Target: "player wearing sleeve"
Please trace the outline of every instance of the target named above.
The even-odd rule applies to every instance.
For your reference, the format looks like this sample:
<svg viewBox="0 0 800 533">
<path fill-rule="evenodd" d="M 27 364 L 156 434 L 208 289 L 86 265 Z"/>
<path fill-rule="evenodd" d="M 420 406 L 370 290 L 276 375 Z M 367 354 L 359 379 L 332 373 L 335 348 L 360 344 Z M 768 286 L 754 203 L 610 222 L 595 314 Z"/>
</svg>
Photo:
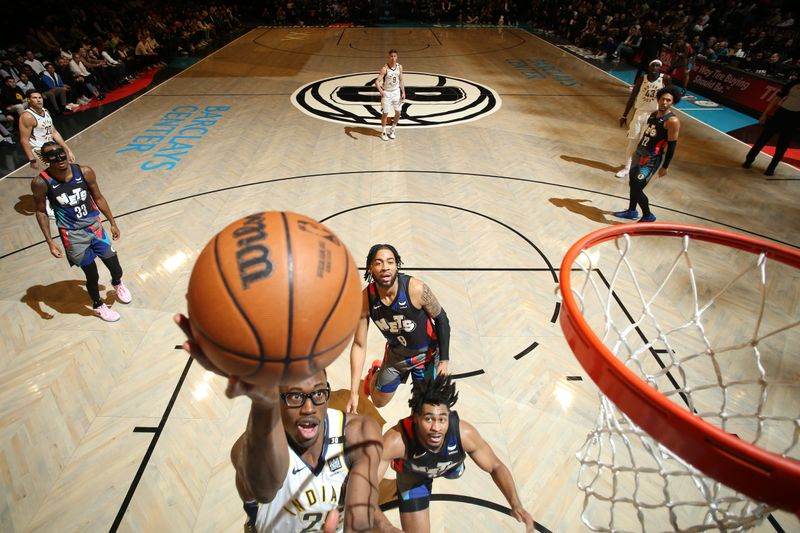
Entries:
<svg viewBox="0 0 800 533">
<path fill-rule="evenodd" d="M 399 272 L 402 262 L 398 251 L 391 244 L 375 244 L 369 251 L 366 263 L 365 280 L 369 282 L 362 294 L 362 312 L 350 352 L 351 380 L 351 393 L 347 412 L 356 412 L 358 401 L 358 387 L 366 355 L 367 332 L 370 319 L 374 322 L 386 340 L 383 360 L 374 361 L 364 381 L 364 393 L 371 397 L 375 406 L 382 407 L 390 401 L 400 384 L 410 375 L 413 381 L 421 381 L 424 377 L 447 372 L 449 357 L 450 327 L 447 315 L 428 285 L 420 280 Z"/>
</svg>

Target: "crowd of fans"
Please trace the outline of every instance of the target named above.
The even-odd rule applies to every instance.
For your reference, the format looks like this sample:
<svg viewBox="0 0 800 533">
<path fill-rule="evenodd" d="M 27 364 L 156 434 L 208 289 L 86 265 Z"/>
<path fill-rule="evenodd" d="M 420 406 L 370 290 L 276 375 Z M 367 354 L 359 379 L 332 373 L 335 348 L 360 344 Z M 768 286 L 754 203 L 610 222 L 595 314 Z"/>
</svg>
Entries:
<svg viewBox="0 0 800 533">
<path fill-rule="evenodd" d="M 734 0 L 655 1 L 595 0 L 534 0 L 520 4 L 513 0 L 266 0 L 253 14 L 266 24 L 289 25 L 371 24 L 387 19 L 459 25 L 512 25 L 522 23 L 558 36 L 590 52 L 598 59 L 637 64 L 664 49 L 672 50 L 671 74 L 685 86 L 692 62 L 698 57 L 772 77 L 786 77 L 800 68 L 800 30 L 788 2 L 772 1 L 747 3 Z M 43 93 L 48 110 L 54 115 L 69 112 L 130 81 L 147 69 L 163 65 L 178 55 L 196 55 L 221 36 L 227 36 L 242 25 L 235 0 L 212 0 L 165 2 L 142 0 L 112 5 L 78 0 L 72 3 L 47 5 L 40 24 L 28 27 L 17 43 L 0 50 L 1 105 L 0 136 L 12 143 L 9 133 L 25 108 L 25 93 L 34 89 Z"/>
<path fill-rule="evenodd" d="M 800 66 L 800 30 L 788 2 L 739 2 L 735 0 L 702 0 L 690 2 L 630 2 L 615 0 L 590 2 L 585 0 L 533 0 L 530 22 L 533 26 L 552 32 L 580 47 L 593 51 L 595 57 L 611 61 L 625 60 L 635 63 L 640 57 L 649 53 L 644 47 L 667 47 L 674 54 L 678 68 L 685 68 L 697 57 L 724 63 L 768 77 L 787 77 Z"/>
<path fill-rule="evenodd" d="M 149 69 L 161 67 L 176 56 L 194 54 L 201 51 L 219 37 L 226 37 L 240 26 L 236 6 L 202 1 L 184 5 L 178 2 L 158 2 L 154 0 L 145 0 L 135 3 L 108 4 L 88 2 L 82 7 L 80 2 L 57 5 L 41 18 L 39 26 L 29 26 L 22 38 L 0 50 L 0 76 L 3 82 L 0 98 L 3 113 L 0 117 L 0 133 L 4 141 L 14 143 L 9 131 L 15 128 L 21 114 L 27 106 L 26 94 L 34 89 L 43 94 L 46 106 L 52 115 L 72 112 L 94 100 L 103 100 L 106 92 L 128 83 Z"/>
<path fill-rule="evenodd" d="M 407 21 L 429 24 L 480 25 L 511 25 L 519 23 L 517 1 L 513 0 L 287 0 L 267 0 L 260 15 L 265 23 L 271 25 L 321 25 L 344 24 L 366 25 L 384 22 Z"/>
<path fill-rule="evenodd" d="M 369 24 L 386 20 L 405 20 L 429 24 L 474 25 L 511 25 L 526 23 L 534 28 L 550 32 L 592 52 L 596 58 L 637 63 L 641 56 L 664 48 L 672 51 L 674 58 L 672 65 L 679 83 L 696 57 L 724 63 L 768 77 L 787 77 L 800 66 L 800 31 L 789 2 L 778 0 L 750 3 L 734 0 L 655 1 L 601 0 L 535 0 L 519 3 L 515 0 L 338 0 L 267 0 L 261 15 L 264 23 L 278 25 L 327 25 L 341 23 Z"/>
</svg>

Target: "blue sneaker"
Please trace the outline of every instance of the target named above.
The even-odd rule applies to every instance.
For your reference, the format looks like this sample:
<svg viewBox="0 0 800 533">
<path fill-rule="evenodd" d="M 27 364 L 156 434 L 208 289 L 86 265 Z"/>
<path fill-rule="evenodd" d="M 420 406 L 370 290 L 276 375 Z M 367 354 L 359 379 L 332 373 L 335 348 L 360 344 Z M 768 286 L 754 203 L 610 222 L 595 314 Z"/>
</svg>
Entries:
<svg viewBox="0 0 800 533">
<path fill-rule="evenodd" d="M 655 222 L 656 220 L 656 216 L 652 213 L 648 215 L 644 215 L 638 222 L 644 222 L 646 223 L 651 222 Z"/>
<path fill-rule="evenodd" d="M 634 220 L 638 218 L 639 214 L 637 210 L 627 210 L 625 211 L 614 212 L 613 215 L 618 218 L 622 218 Z"/>
</svg>

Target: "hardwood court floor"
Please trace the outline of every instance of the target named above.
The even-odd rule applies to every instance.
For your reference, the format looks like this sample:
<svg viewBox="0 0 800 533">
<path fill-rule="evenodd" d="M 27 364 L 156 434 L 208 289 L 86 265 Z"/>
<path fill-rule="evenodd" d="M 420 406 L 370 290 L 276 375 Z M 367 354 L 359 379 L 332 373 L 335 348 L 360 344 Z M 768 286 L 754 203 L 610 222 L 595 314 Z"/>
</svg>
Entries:
<svg viewBox="0 0 800 533">
<path fill-rule="evenodd" d="M 27 168 L 0 182 L 3 209 L 0 213 L 0 354 L 0 528 L 4 531 L 239 531 L 244 520 L 227 454 L 245 424 L 249 402 L 224 398 L 223 381 L 189 364 L 171 314 L 184 310 L 186 286 L 194 259 L 211 236 L 234 219 L 260 210 L 293 210 L 325 221 L 348 245 L 360 266 L 372 242 L 392 242 L 399 248 L 408 272 L 428 281 L 448 312 L 452 326 L 452 372 L 476 374 L 459 380 L 459 414 L 476 425 L 513 472 L 523 501 L 536 520 L 552 531 L 582 531 L 575 453 L 596 418 L 597 392 L 568 349 L 556 321 L 556 270 L 567 247 L 587 232 L 617 222 L 608 212 L 625 208 L 628 184 L 613 177 L 624 155 L 625 133 L 616 122 L 629 91 L 622 83 L 520 29 L 256 29 L 70 140 L 79 162 L 94 168 L 123 235 L 117 246 L 134 302 L 115 306 L 123 320 L 110 325 L 91 317 L 80 271 L 49 255 L 33 216 Z M 747 147 L 682 115 L 681 140 L 669 174 L 646 189 L 659 220 L 726 228 L 797 246 L 800 223 L 796 181 L 767 181 L 760 173 L 739 168 Z M 407 73 L 426 73 L 477 83 L 496 92 L 503 104 L 490 115 L 442 127 L 401 127 L 396 141 L 382 142 L 375 126 L 315 119 L 292 105 L 290 96 L 304 85 L 331 77 L 376 72 L 394 46 Z M 438 501 L 432 507 L 433 531 L 520 530 L 509 518 L 484 506 Z M 434 492 L 469 496 L 506 504 L 488 477 L 470 462 L 461 481 L 436 480 Z M 406 414 L 407 386 L 379 415 L 390 424 Z M 332 388 L 341 392 L 350 381 L 346 355 L 331 365 Z M 379 357 L 383 344 L 375 328 L 370 329 L 368 357 Z M 776 513 L 786 531 L 800 528 L 796 517 Z M 106 270 L 100 265 L 104 296 L 111 289 Z M 781 176 L 798 178 L 797 171 L 781 165 Z M 455 100 L 469 97 L 469 91 L 452 90 Z M 413 105 L 424 109 L 425 90 Z M 797 302 L 796 286 L 785 296 Z"/>
</svg>

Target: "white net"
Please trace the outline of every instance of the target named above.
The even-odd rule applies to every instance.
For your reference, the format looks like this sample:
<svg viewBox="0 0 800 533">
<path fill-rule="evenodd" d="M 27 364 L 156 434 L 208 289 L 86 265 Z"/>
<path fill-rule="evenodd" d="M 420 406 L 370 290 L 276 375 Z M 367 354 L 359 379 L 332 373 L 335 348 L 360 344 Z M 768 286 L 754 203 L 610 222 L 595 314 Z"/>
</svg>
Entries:
<svg viewBox="0 0 800 533">
<path fill-rule="evenodd" d="M 800 455 L 800 360 L 795 353 L 800 340 L 800 274 L 797 269 L 759 255 L 685 237 L 653 237 L 624 235 L 583 251 L 572 267 L 572 291 L 588 324 L 612 353 L 640 378 L 675 403 L 725 431 L 769 451 L 796 461 Z M 579 487 L 585 494 L 582 520 L 594 531 L 696 531 L 713 530 L 744 531 L 756 525 L 773 510 L 763 503 L 756 502 L 696 470 L 634 424 L 614 403 L 603 394 L 596 425 L 577 455 L 580 462 Z"/>
</svg>

